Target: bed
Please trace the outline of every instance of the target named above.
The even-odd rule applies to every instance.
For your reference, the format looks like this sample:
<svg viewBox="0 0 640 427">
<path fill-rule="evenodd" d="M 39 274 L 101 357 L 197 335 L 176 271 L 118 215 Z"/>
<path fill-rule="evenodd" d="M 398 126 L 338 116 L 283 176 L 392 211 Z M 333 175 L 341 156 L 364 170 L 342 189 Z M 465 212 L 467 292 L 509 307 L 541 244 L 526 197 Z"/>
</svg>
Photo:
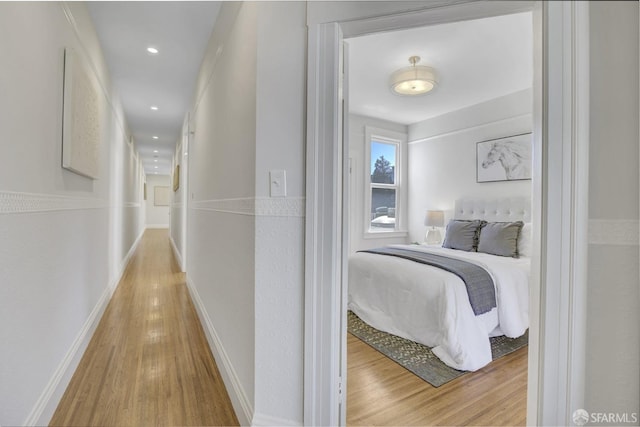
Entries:
<svg viewBox="0 0 640 427">
<path fill-rule="evenodd" d="M 415 245 L 390 245 L 382 252 L 417 253 L 418 257 L 448 258 L 465 261 L 485 270 L 491 278 L 496 307 L 479 310 L 471 304 L 467 284 L 456 274 L 438 267 L 387 254 L 358 252 L 349 257 L 348 308 L 365 322 L 377 329 L 432 347 L 433 353 L 446 364 L 458 370 L 475 371 L 492 361 L 489 337 L 503 335 L 513 338 L 523 335 L 528 327 L 530 259 L 530 201 L 522 197 L 496 200 L 481 200 L 465 199 L 456 201 L 453 218 L 447 226 L 443 246 Z M 478 251 L 467 250 L 469 231 L 477 224 L 475 243 Z M 457 234 L 456 227 L 466 230 L 467 235 Z"/>
</svg>

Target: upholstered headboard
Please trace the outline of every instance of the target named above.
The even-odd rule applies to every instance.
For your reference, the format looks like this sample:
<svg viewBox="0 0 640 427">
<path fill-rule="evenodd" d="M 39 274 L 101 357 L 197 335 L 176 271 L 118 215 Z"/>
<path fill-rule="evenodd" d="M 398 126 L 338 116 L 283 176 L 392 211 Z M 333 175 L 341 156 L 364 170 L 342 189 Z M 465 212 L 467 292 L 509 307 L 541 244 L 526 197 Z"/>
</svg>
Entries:
<svg viewBox="0 0 640 427">
<path fill-rule="evenodd" d="M 462 199 L 456 200 L 453 216 L 454 219 L 461 219 L 465 220 L 480 219 L 492 222 L 501 221 L 505 222 L 522 220 L 524 223 L 531 222 L 531 204 L 529 198 L 521 197 L 510 197 L 512 198 L 490 199 Z"/>
</svg>

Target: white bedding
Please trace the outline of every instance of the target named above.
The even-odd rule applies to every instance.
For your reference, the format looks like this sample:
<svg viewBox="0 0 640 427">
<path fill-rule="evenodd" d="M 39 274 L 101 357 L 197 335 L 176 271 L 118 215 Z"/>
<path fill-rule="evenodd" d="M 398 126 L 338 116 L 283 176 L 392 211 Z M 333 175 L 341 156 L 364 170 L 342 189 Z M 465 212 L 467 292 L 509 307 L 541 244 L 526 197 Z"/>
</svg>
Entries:
<svg viewBox="0 0 640 427">
<path fill-rule="evenodd" d="M 397 247 L 445 255 L 475 263 L 485 268 L 491 275 L 496 286 L 497 309 L 475 317 L 469 301 L 464 282 L 456 275 L 437 268 L 401 258 L 360 252 L 351 256 L 349 260 L 349 272 L 348 307 L 365 322 L 377 329 L 433 347 L 433 352 L 446 364 L 456 369 L 474 371 L 488 364 L 492 359 L 489 338 L 500 334 L 513 338 L 523 335 L 529 325 L 528 306 L 530 261 L 527 257 L 518 259 L 473 252 L 468 252 L 429 246 L 407 245 L 391 245 Z"/>
</svg>

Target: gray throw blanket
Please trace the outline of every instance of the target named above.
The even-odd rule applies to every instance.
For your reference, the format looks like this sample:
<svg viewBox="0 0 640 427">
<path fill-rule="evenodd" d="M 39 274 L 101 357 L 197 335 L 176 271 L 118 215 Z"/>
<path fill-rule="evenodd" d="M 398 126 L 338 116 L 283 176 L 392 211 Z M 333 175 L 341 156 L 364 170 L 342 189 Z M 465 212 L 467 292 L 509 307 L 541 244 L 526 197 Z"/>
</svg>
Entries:
<svg viewBox="0 0 640 427">
<path fill-rule="evenodd" d="M 457 275 L 462 279 L 466 286 L 470 302 L 475 315 L 479 315 L 488 312 L 496 306 L 495 288 L 492 278 L 486 270 L 479 266 L 469 262 L 444 256 L 406 249 L 391 247 L 383 247 L 374 249 L 358 251 L 398 257 L 433 266 L 440 268 Z"/>
</svg>

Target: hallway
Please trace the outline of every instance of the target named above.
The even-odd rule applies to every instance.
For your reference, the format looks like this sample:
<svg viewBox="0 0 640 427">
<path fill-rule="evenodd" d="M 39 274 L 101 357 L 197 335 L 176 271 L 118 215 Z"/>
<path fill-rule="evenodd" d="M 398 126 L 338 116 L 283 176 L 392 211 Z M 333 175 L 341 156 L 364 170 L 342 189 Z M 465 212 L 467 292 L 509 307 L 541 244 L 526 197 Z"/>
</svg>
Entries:
<svg viewBox="0 0 640 427">
<path fill-rule="evenodd" d="M 110 425 L 238 425 L 238 421 L 211 353 L 186 286 L 184 273 L 180 272 L 171 249 L 167 229 L 147 229 L 121 280 L 75 373 L 49 425 L 103 426 Z"/>
</svg>

